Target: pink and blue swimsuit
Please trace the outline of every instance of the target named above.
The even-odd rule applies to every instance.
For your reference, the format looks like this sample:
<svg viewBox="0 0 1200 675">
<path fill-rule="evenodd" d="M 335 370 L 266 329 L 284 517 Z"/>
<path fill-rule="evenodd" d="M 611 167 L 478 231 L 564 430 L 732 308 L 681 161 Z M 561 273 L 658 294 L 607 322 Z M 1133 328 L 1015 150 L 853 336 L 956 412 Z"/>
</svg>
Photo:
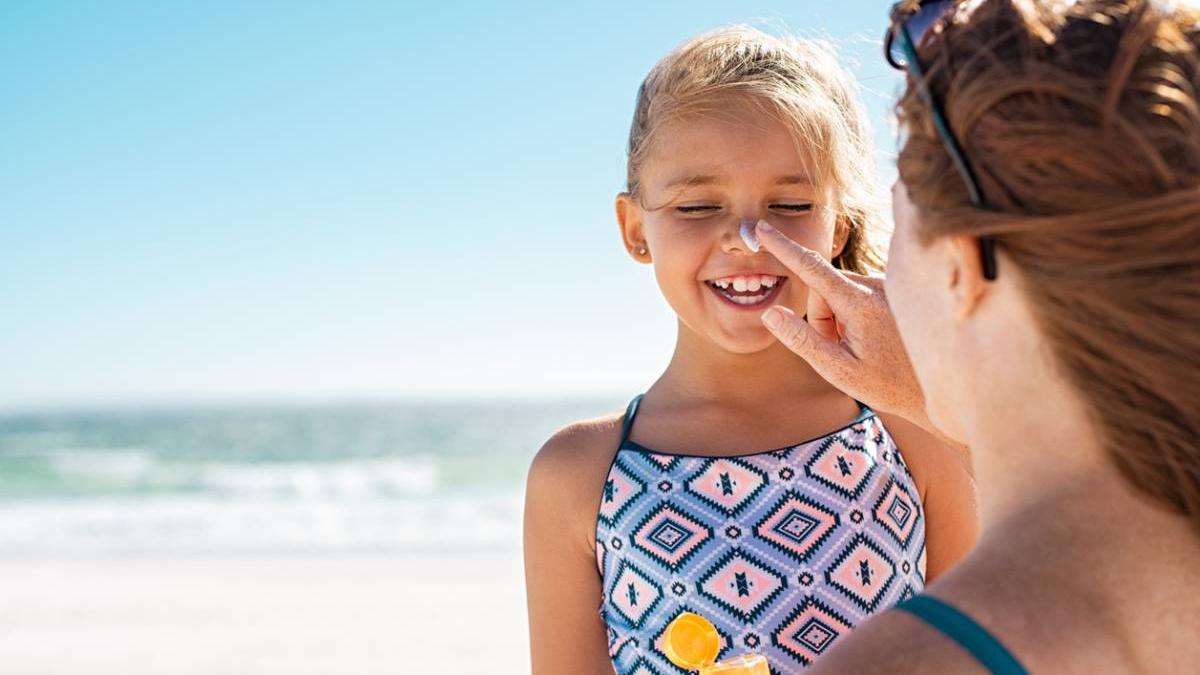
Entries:
<svg viewBox="0 0 1200 675">
<path fill-rule="evenodd" d="M 608 629 L 609 649 L 617 675 L 685 674 L 664 657 L 660 648 L 664 627 L 683 610 L 698 613 L 712 621 L 724 639 L 720 660 L 745 652 L 764 653 L 775 675 L 799 673 L 863 620 L 924 590 L 925 528 L 920 496 L 896 445 L 875 413 L 866 407 L 848 426 L 822 437 L 772 451 L 721 458 L 658 452 L 628 440 L 640 399 L 638 395 L 626 411 L 621 442 L 605 480 L 597 522 L 596 553 L 604 590 L 600 610 Z"/>
</svg>

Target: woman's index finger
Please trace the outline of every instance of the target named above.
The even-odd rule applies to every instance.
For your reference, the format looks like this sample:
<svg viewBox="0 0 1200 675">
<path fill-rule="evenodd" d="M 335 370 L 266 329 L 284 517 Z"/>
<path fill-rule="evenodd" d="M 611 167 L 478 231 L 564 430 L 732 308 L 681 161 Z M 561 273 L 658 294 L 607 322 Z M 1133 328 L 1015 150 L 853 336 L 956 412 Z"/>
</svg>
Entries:
<svg viewBox="0 0 1200 675">
<path fill-rule="evenodd" d="M 818 253 L 792 240 L 765 221 L 759 221 L 756 231 L 763 246 L 810 288 L 816 291 L 831 305 L 836 305 L 849 298 L 861 289 L 857 283 L 844 275 Z"/>
</svg>

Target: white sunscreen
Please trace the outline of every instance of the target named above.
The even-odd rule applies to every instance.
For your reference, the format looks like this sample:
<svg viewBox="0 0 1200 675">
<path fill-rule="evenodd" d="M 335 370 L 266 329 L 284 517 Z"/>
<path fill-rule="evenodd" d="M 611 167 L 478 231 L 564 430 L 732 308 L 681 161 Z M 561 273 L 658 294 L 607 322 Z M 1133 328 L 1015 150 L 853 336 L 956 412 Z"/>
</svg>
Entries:
<svg viewBox="0 0 1200 675">
<path fill-rule="evenodd" d="M 752 220 L 741 220 L 739 232 L 742 239 L 750 250 L 755 253 L 759 252 L 761 245 L 756 232 L 756 221 Z"/>
</svg>

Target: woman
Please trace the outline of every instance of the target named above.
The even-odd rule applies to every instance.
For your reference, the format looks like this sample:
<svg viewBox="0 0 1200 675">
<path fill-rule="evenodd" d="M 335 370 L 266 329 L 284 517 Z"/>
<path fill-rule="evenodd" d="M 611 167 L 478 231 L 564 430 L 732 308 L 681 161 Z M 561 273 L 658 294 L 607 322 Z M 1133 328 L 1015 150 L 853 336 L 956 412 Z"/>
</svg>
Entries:
<svg viewBox="0 0 1200 675">
<path fill-rule="evenodd" d="M 830 649 L 813 672 L 1088 672 L 1196 672 L 1200 652 L 1200 431 L 1200 32 L 1200 15 L 1192 10 L 1133 0 L 1085 0 L 1074 4 L 985 0 L 967 5 L 901 3 L 889 34 L 892 62 L 909 70 L 909 86 L 897 107 L 905 137 L 894 194 L 895 229 L 885 290 L 878 282 L 835 271 L 811 253 L 773 231 L 759 232 L 765 246 L 820 295 L 807 303 L 807 322 L 775 308 L 762 317 L 772 332 L 843 390 L 877 408 L 901 413 L 971 447 L 983 529 L 977 549 L 922 596 L 868 622 Z M 886 378 L 904 358 L 895 335 L 886 330 L 889 304 L 916 378 Z"/>
</svg>

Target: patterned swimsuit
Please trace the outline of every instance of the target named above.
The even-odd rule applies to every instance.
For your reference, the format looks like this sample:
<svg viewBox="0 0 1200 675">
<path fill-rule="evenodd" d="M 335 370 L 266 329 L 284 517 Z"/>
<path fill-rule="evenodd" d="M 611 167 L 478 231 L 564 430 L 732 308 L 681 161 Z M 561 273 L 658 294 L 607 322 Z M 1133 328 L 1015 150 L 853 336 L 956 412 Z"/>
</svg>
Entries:
<svg viewBox="0 0 1200 675">
<path fill-rule="evenodd" d="M 621 441 L 605 481 L 597 522 L 596 553 L 604 593 L 599 610 L 608 628 L 609 649 L 617 675 L 684 674 L 661 654 L 661 636 L 667 624 L 682 611 L 692 611 L 711 619 L 724 639 L 721 660 L 747 651 L 765 654 L 775 675 L 798 673 L 864 619 L 924 590 L 925 522 L 919 495 L 896 445 L 874 412 L 866 408 L 848 426 L 822 437 L 774 451 L 725 457 L 707 457 L 656 452 L 628 440 L 641 395 L 627 409 Z"/>
</svg>

